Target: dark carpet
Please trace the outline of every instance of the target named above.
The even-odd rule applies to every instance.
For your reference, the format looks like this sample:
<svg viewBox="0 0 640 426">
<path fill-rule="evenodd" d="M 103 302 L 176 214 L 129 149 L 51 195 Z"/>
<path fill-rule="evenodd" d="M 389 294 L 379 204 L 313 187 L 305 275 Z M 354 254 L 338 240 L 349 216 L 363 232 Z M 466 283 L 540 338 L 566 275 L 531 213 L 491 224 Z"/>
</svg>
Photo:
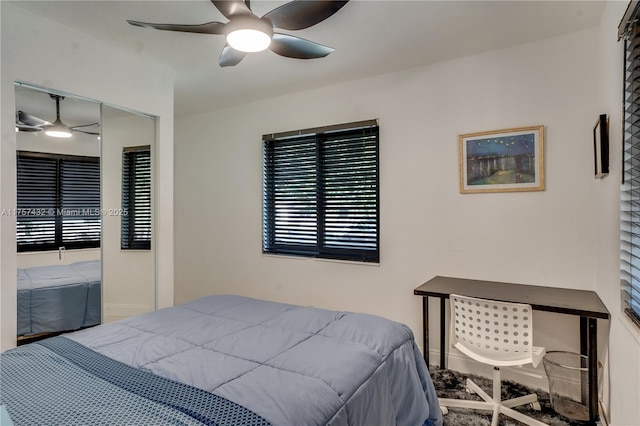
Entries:
<svg viewBox="0 0 640 426">
<path fill-rule="evenodd" d="M 539 389 L 535 390 L 508 380 L 502 380 L 502 400 L 530 394 L 535 392 L 538 396 L 538 400 L 541 406 L 541 411 L 535 411 L 529 405 L 513 408 L 525 414 L 537 419 L 551 426 L 584 426 L 583 422 L 573 421 L 558 414 L 552 408 L 548 392 Z M 465 387 L 466 378 L 469 377 L 490 395 L 492 394 L 492 380 L 474 375 L 464 374 L 451 370 L 441 370 L 433 368 L 431 374 L 438 396 L 444 398 L 482 400 L 479 396 L 466 393 Z M 450 408 L 448 414 L 443 417 L 445 426 L 490 426 L 492 413 L 488 411 L 473 410 L 458 408 Z M 523 423 L 501 415 L 499 421 L 499 426 L 519 426 Z"/>
</svg>

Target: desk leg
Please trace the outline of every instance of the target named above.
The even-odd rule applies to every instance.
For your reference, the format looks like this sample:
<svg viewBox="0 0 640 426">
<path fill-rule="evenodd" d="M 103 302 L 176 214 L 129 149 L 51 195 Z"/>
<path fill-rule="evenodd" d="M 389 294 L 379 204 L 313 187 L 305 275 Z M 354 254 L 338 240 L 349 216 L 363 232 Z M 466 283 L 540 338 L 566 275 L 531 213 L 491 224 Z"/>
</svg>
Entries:
<svg viewBox="0 0 640 426">
<path fill-rule="evenodd" d="M 428 300 L 428 296 L 422 296 L 423 308 L 423 356 L 428 369 L 429 367 L 429 317 Z"/>
<path fill-rule="evenodd" d="M 440 369 L 446 368 L 445 353 L 445 344 L 446 336 L 445 332 L 446 326 L 446 314 L 445 316 L 446 308 L 446 297 L 440 297 Z"/>
<path fill-rule="evenodd" d="M 587 371 L 588 393 L 588 401 L 584 401 L 587 395 L 583 395 L 583 403 L 587 403 L 589 408 L 589 425 L 595 425 L 599 416 L 598 411 L 598 372 L 597 349 L 597 318 L 592 318 L 580 317 L 580 350 L 581 354 L 587 356 L 588 367 Z"/>
<path fill-rule="evenodd" d="M 584 405 L 590 407 L 590 400 L 588 396 L 590 388 L 590 373 L 589 369 L 590 365 L 589 360 L 590 360 L 589 347 L 588 322 L 588 317 L 579 317 L 580 325 L 580 354 L 587 358 L 585 363 L 585 358 L 581 358 L 581 361 L 579 367 L 588 369 L 586 371 L 582 371 L 580 375 L 580 390 L 581 388 L 580 402 Z"/>
<path fill-rule="evenodd" d="M 589 356 L 588 351 L 588 334 L 587 317 L 582 317 L 581 315 L 580 320 L 580 351 L 581 355 L 585 356 Z"/>
<path fill-rule="evenodd" d="M 588 368 L 589 382 L 589 420 L 591 424 L 594 424 L 598 418 L 598 371 L 597 348 L 597 318 L 588 318 L 588 356 L 589 364 Z"/>
</svg>

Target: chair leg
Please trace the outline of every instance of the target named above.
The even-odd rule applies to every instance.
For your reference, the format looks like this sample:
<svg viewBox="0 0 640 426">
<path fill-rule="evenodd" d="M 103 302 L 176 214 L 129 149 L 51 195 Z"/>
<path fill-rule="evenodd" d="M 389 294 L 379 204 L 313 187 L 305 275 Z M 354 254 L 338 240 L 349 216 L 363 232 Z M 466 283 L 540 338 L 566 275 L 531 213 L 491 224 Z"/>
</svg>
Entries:
<svg viewBox="0 0 640 426">
<path fill-rule="evenodd" d="M 470 379 L 466 379 L 466 386 L 474 393 L 481 397 L 484 401 L 488 402 L 492 402 L 494 401 L 492 397 L 490 396 L 474 382 Z"/>
<path fill-rule="evenodd" d="M 500 408 L 500 412 L 505 415 L 517 420 L 529 426 L 548 426 L 548 424 L 544 423 L 526 415 L 508 407 L 502 406 Z"/>
<path fill-rule="evenodd" d="M 528 395 L 519 397 L 511 399 L 504 401 L 502 401 L 502 405 L 511 408 L 527 404 L 533 403 L 537 401 L 537 395 L 535 394 L 530 394 Z"/>
<path fill-rule="evenodd" d="M 464 408 L 480 410 L 491 411 L 494 409 L 494 404 L 489 402 L 469 400 L 452 399 L 438 398 L 439 405 L 442 407 L 453 408 Z"/>
<path fill-rule="evenodd" d="M 443 407 L 463 408 L 493 411 L 491 426 L 498 426 L 499 416 L 501 413 L 530 426 L 549 426 L 544 423 L 530 417 L 511 408 L 529 403 L 537 402 L 537 394 L 532 394 L 503 401 L 501 399 L 501 386 L 502 386 L 500 369 L 495 367 L 493 373 L 493 397 L 489 395 L 474 382 L 467 378 L 466 385 L 468 389 L 479 396 L 483 401 L 460 400 L 439 398 L 439 404 Z"/>
<path fill-rule="evenodd" d="M 499 404 L 494 404 L 494 407 L 492 417 L 492 425 L 490 426 L 498 426 L 499 415 L 501 411 L 501 408 Z"/>
</svg>

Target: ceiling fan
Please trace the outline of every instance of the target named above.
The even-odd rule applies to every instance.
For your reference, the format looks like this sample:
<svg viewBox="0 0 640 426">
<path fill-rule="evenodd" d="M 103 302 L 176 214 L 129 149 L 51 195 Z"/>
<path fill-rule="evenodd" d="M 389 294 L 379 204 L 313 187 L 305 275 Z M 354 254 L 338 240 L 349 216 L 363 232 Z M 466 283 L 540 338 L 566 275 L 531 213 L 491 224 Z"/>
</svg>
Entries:
<svg viewBox="0 0 640 426">
<path fill-rule="evenodd" d="M 251 9 L 249 0 L 211 0 L 212 4 L 230 21 L 226 23 L 214 22 L 193 25 L 161 24 L 127 20 L 130 25 L 161 30 L 218 35 L 224 35 L 227 41 L 219 58 L 220 67 L 235 66 L 250 52 L 256 52 L 269 48 L 272 52 L 285 57 L 300 59 L 311 59 L 325 57 L 336 49 L 290 35 L 274 32 L 274 29 L 295 30 L 305 29 L 321 22 L 334 14 L 349 1 L 303 0 L 294 0 L 272 10 L 261 17 L 254 15 Z"/>
<path fill-rule="evenodd" d="M 99 123 L 93 123 L 75 126 L 68 126 L 61 121 L 60 116 L 60 101 L 65 99 L 64 96 L 53 94 L 48 95 L 56 101 L 56 120 L 52 123 L 22 111 L 16 111 L 16 127 L 17 131 L 30 132 L 35 132 L 44 130 L 47 135 L 52 137 L 65 138 L 71 137 L 73 132 L 79 132 L 91 135 L 99 135 L 99 133 L 82 129 L 88 127 L 99 126 Z"/>
</svg>

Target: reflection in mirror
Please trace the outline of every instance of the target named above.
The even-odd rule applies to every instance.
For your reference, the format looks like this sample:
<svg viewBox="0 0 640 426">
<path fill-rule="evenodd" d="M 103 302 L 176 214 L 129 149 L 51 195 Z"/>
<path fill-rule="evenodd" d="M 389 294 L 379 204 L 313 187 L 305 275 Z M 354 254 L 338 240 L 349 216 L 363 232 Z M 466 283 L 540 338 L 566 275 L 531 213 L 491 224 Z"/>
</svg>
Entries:
<svg viewBox="0 0 640 426">
<path fill-rule="evenodd" d="M 155 136 L 155 119 L 109 106 L 103 104 L 102 117 L 103 202 L 105 213 L 103 217 L 103 277 L 104 321 L 107 322 L 154 310 L 156 303 L 155 275 L 152 232 L 153 156 Z"/>
<path fill-rule="evenodd" d="M 156 306 L 155 267 L 153 232 L 153 167 L 156 123 L 154 118 L 72 95 L 16 83 L 17 202 L 16 219 L 17 224 L 18 306 L 18 344 L 26 343 L 52 334 L 80 329 L 154 310 Z"/>
<path fill-rule="evenodd" d="M 18 341 L 24 343 L 40 336 L 92 326 L 101 323 L 101 267 L 100 160 L 100 103 L 37 89 L 18 84 L 15 88 L 16 110 L 17 208 L 16 215 L 17 235 Z"/>
</svg>

